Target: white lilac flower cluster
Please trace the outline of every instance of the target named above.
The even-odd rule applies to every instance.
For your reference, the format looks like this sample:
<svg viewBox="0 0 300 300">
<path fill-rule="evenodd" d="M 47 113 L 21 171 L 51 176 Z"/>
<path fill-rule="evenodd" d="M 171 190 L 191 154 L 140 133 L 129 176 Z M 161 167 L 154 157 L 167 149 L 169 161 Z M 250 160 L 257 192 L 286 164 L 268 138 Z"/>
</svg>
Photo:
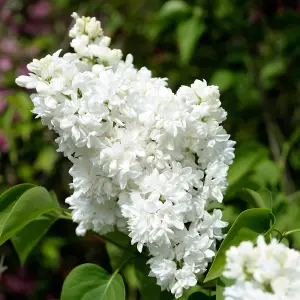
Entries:
<svg viewBox="0 0 300 300">
<path fill-rule="evenodd" d="M 220 124 L 226 119 L 226 112 L 221 108 L 218 87 L 207 85 L 206 81 L 196 80 L 190 87 L 182 86 L 175 94 L 167 86 L 166 79 L 152 77 L 151 73 L 147 68 L 135 69 L 131 54 L 121 61 L 122 51 L 109 48 L 110 39 L 103 35 L 100 22 L 93 18 L 81 17 L 74 13 L 75 25 L 70 31 L 71 45 L 76 52 L 59 56 L 60 51 L 39 60 L 34 59 L 28 66 L 30 76 L 20 76 L 16 81 L 18 85 L 31 89 L 35 88 L 38 93 L 31 95 L 34 106 L 33 112 L 51 129 L 57 133 L 58 150 L 70 159 L 73 165 L 69 172 L 73 178 L 72 186 L 74 193 L 66 200 L 72 210 L 73 220 L 78 223 L 77 234 L 84 235 L 88 229 L 104 234 L 117 228 L 127 233 L 140 252 L 146 246 L 152 257 L 149 262 L 151 269 L 150 276 L 154 276 L 161 287 L 170 291 L 178 298 L 184 290 L 197 284 L 197 275 L 203 273 L 214 255 L 216 240 L 224 238 L 220 230 L 228 224 L 221 220 L 222 214 L 219 209 L 209 213 L 205 208 L 213 201 L 221 202 L 227 186 L 226 176 L 228 168 L 234 157 L 234 143 Z"/>
<path fill-rule="evenodd" d="M 289 248 L 283 244 L 279 243 L 276 239 L 273 239 L 270 244 L 266 244 L 263 236 L 259 236 L 257 240 L 257 245 L 255 246 L 249 241 L 243 242 L 237 247 L 231 247 L 226 254 L 226 265 L 223 274 L 227 278 L 236 280 L 234 284 L 225 288 L 224 295 L 226 300 L 298 300 L 300 293 L 300 252 Z"/>
</svg>

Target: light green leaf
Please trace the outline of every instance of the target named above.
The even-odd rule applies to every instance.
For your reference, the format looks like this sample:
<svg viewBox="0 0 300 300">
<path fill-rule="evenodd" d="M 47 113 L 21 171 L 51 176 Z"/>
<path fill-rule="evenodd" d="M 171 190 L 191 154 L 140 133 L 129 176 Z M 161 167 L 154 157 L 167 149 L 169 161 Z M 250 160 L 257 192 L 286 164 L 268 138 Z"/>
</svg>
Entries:
<svg viewBox="0 0 300 300">
<path fill-rule="evenodd" d="M 104 269 L 96 265 L 92 264 L 83 264 L 73 269 L 66 279 L 63 285 L 61 296 L 61 300 L 125 300 L 125 288 L 124 283 L 122 278 L 119 274 L 115 273 L 112 275 L 108 274 Z"/>
<path fill-rule="evenodd" d="M 33 221 L 26 226 L 15 235 L 11 239 L 11 240 L 20 260 L 21 264 L 24 264 L 28 256 L 32 250 L 37 244 L 41 238 L 45 235 L 51 226 L 58 218 L 51 215 L 44 214 Z"/>
<path fill-rule="evenodd" d="M 20 91 L 21 92 L 14 93 L 11 95 L 7 96 L 9 103 L 13 105 L 11 106 L 20 114 L 24 124 L 24 120 L 30 120 L 32 117 L 31 108 L 32 110 L 33 105 L 28 94 Z"/>
<path fill-rule="evenodd" d="M 248 151 L 236 158 L 232 166 L 229 168 L 228 177 L 227 177 L 229 185 L 231 185 L 235 184 L 244 176 L 249 172 L 250 172 L 255 165 L 265 156 L 266 152 L 264 149 L 259 149 L 256 151 Z"/>
<path fill-rule="evenodd" d="M 265 206 L 264 207 L 269 209 L 272 210 L 273 206 L 273 201 L 271 192 L 267 189 L 263 189 L 259 191 L 258 192 L 261 197 L 261 199 L 262 199 Z"/>
<path fill-rule="evenodd" d="M 46 189 L 42 187 L 37 187 L 27 184 L 23 184 L 14 187 L 4 193 L 0 198 L 0 245 L 2 244 L 13 236 L 27 225 L 38 217 L 56 207 L 55 203 Z"/>
<path fill-rule="evenodd" d="M 249 209 L 241 213 L 234 223 L 224 239 L 216 256 L 208 272 L 204 281 L 205 282 L 215 279 L 221 276 L 222 274 L 226 259 L 225 255 L 227 250 L 232 246 L 239 245 L 243 241 L 247 240 L 254 241 L 258 235 L 265 234 L 271 230 L 275 223 L 275 217 L 269 209 L 261 208 L 252 208 L 254 209 Z"/>
<path fill-rule="evenodd" d="M 197 42 L 205 30 L 205 26 L 201 19 L 199 15 L 194 15 L 193 17 L 186 20 L 180 23 L 177 28 L 177 43 L 179 50 L 181 63 L 184 65 L 188 64 L 194 52 Z"/>
<path fill-rule="evenodd" d="M 172 1 L 168 1 L 163 4 L 159 12 L 159 18 L 162 19 L 168 18 L 175 17 L 179 14 L 187 13 L 187 12 L 191 11 L 191 8 L 186 2 L 178 0 L 170 0 Z"/>
<path fill-rule="evenodd" d="M 275 162 L 270 160 L 271 159 L 265 159 L 267 160 L 263 160 L 255 166 L 254 170 L 255 174 L 260 182 L 260 186 L 264 186 L 265 187 L 269 185 L 269 186 L 273 187 L 275 186 L 279 183 L 281 174 L 278 166 Z"/>
<path fill-rule="evenodd" d="M 46 268 L 56 269 L 59 268 L 60 264 L 61 255 L 60 254 L 60 250 L 65 244 L 65 239 L 61 237 L 55 236 L 46 236 L 41 243 L 39 248 L 42 255 L 42 259 L 41 264 Z"/>
<path fill-rule="evenodd" d="M 271 61 L 266 63 L 263 67 L 261 71 L 261 76 L 263 80 L 266 80 L 272 77 L 278 76 L 283 74 L 285 72 L 287 64 L 286 63 L 283 59 L 276 59 L 278 60 Z"/>
<path fill-rule="evenodd" d="M 227 90 L 233 85 L 234 81 L 234 74 L 233 72 L 229 70 L 223 69 L 224 70 L 219 70 L 214 73 L 211 79 L 211 84 L 218 86 L 220 91 L 223 92 Z"/>
<path fill-rule="evenodd" d="M 52 146 L 48 146 L 41 149 L 41 150 L 38 155 L 34 165 L 35 169 L 38 170 L 44 171 L 49 173 L 53 170 L 55 162 L 57 159 L 58 158 L 57 153 L 53 147 Z"/>
<path fill-rule="evenodd" d="M 249 203 L 254 202 L 255 206 L 259 208 L 267 208 L 271 210 L 272 210 L 273 205 L 271 192 L 269 190 L 265 189 L 261 190 L 256 192 L 250 189 L 244 188 L 240 194 L 242 198 L 249 202 Z"/>
</svg>

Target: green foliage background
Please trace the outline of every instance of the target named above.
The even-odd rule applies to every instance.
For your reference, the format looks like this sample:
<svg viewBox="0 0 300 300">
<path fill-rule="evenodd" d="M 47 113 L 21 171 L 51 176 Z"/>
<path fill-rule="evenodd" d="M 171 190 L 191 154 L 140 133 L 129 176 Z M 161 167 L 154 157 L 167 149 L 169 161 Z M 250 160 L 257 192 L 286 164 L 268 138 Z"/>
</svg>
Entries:
<svg viewBox="0 0 300 300">
<path fill-rule="evenodd" d="M 17 52 L 8 54 L 0 51 L 0 56 L 9 58 L 13 65 L 10 69 L 0 74 L 0 100 L 7 104 L 0 114 L 0 144 L 6 142 L 8 147 L 7 151 L 2 151 L 0 158 L 0 192 L 21 182 L 30 182 L 54 190 L 61 204 L 70 192 L 68 185 L 70 178 L 68 174 L 69 164 L 61 155 L 55 152 L 54 135 L 46 129 L 30 114 L 31 104 L 28 94 L 16 87 L 14 80 L 20 69 L 36 56 L 41 57 L 58 49 L 69 50 L 68 28 L 71 22 L 70 14 L 74 11 L 87 16 L 94 16 L 101 20 L 106 35 L 112 36 L 112 45 L 123 50 L 123 54 L 132 53 L 137 67 L 146 66 L 153 71 L 154 76 L 168 77 L 170 86 L 175 89 L 184 84 L 189 85 L 196 79 L 203 79 L 220 87 L 222 104 L 228 113 L 228 119 L 225 123 L 225 128 L 237 142 L 236 159 L 228 174 L 229 187 L 223 204 L 224 218 L 232 224 L 240 212 L 248 208 L 272 206 L 277 222 L 276 228 L 282 232 L 300 227 L 300 21 L 300 2 L 296 0 L 285 1 L 265 0 L 196 0 L 192 1 L 174 0 L 167 1 L 155 0 L 122 0 L 100 1 L 57 0 L 53 1 L 16 0 L 12 1 L 0 1 L 0 19 L 8 11 L 11 17 L 0 24 L 0 42 L 8 37 L 17 41 Z M 117 247 L 105 243 L 101 238 L 89 235 L 83 239 L 76 238 L 73 225 L 61 220 L 54 225 L 46 236 L 42 238 L 22 269 L 18 267 L 17 256 L 9 241 L 1 247 L 10 269 L 3 275 L 0 293 L 6 299 L 58 299 L 63 279 L 72 268 L 81 263 L 94 262 L 110 272 L 116 268 L 115 264 L 122 255 Z M 132 263 L 123 272 L 129 300 L 139 299 L 137 275 Z M 48 3 L 47 15 L 38 21 L 32 17 L 34 5 L 41 2 Z M 285 241 L 295 248 L 300 249 L 300 235 L 292 234 Z M 17 291 L 11 285 L 12 280 L 18 280 L 27 287 Z M 42 31 L 26 31 L 26 25 L 30 22 Z M 36 53 L 24 50 L 34 48 Z"/>
</svg>

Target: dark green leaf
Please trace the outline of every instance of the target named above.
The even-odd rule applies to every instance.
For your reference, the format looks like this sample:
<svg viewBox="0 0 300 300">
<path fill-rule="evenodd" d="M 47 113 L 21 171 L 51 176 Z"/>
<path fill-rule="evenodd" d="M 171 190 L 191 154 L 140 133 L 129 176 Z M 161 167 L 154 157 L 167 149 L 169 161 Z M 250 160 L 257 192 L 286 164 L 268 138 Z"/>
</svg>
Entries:
<svg viewBox="0 0 300 300">
<path fill-rule="evenodd" d="M 11 239 L 14 247 L 17 253 L 19 258 L 22 265 L 24 264 L 28 256 L 32 250 L 37 244 L 42 237 L 48 231 L 51 226 L 58 218 L 51 215 L 44 214 L 33 221 L 26 226 L 15 235 Z"/>
<path fill-rule="evenodd" d="M 215 279 L 221 276 L 222 274 L 226 259 L 225 254 L 228 249 L 232 246 L 238 245 L 243 241 L 247 240 L 254 241 L 258 235 L 265 234 L 273 227 L 275 222 L 275 218 L 269 209 L 261 208 L 254 208 L 242 212 L 236 220 L 227 234 L 221 245 L 219 250 L 208 272 L 204 281 L 205 282 Z"/>
<path fill-rule="evenodd" d="M 55 0 L 57 7 L 62 9 L 68 7 L 68 4 L 69 6 L 71 0 Z"/>
<path fill-rule="evenodd" d="M 215 296 L 210 296 L 207 294 L 203 292 L 198 292 L 194 293 L 191 295 L 190 296 L 188 299 L 189 300 L 212 300 L 216 299 Z"/>
<path fill-rule="evenodd" d="M 104 269 L 96 265 L 92 264 L 83 264 L 73 269 L 66 279 L 63 285 L 61 296 L 61 300 L 125 300 L 125 288 L 124 283 L 122 277 L 118 274 L 114 273 L 113 275 L 108 274 Z"/>
<path fill-rule="evenodd" d="M 230 286 L 235 283 L 233 279 L 228 279 L 222 276 L 221 277 L 217 279 L 216 290 L 216 300 L 224 300 L 224 290 L 226 286 Z"/>
<path fill-rule="evenodd" d="M 114 244 L 119 246 L 122 248 L 128 248 L 131 244 L 130 238 L 126 235 L 125 234 L 120 232 L 121 231 L 114 230 L 116 231 L 108 233 L 104 236 L 105 240 L 110 241 Z"/>
<path fill-rule="evenodd" d="M 134 260 L 135 266 L 135 270 L 136 272 L 139 285 L 139 289 L 141 294 L 141 300 L 171 300 L 174 298 L 171 293 L 165 292 L 167 291 L 161 292 L 161 291 L 160 287 L 156 284 L 156 279 L 153 277 L 149 277 L 150 268 L 148 264 L 146 264 L 147 261 L 148 260 L 142 257 L 139 257 Z"/>
</svg>

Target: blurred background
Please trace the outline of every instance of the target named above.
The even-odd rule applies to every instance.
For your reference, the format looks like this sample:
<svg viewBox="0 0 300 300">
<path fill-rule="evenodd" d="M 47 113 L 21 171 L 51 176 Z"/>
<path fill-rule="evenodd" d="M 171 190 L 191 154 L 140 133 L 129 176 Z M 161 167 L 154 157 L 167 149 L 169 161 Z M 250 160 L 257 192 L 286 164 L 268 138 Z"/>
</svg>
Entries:
<svg viewBox="0 0 300 300">
<path fill-rule="evenodd" d="M 124 54 L 133 53 L 137 67 L 146 66 L 153 71 L 153 76 L 168 77 L 170 87 L 177 89 L 181 84 L 189 85 L 196 79 L 203 79 L 220 87 L 222 104 L 229 114 L 224 126 L 237 142 L 236 159 L 229 173 L 229 187 L 225 198 L 224 219 L 231 223 L 241 211 L 257 205 L 251 202 L 240 189 L 249 188 L 254 190 L 269 189 L 272 195 L 278 224 L 276 228 L 282 230 L 300 227 L 300 15 L 300 0 L 196 0 L 192 1 L 174 0 L 167 1 L 155 0 L 112 0 L 108 1 L 94 0 L 0 0 L 0 193 L 18 183 L 31 182 L 55 191 L 61 204 L 70 193 L 68 185 L 70 181 L 68 161 L 56 152 L 53 133 L 47 130 L 31 113 L 32 105 L 27 93 L 15 85 L 15 77 L 27 73 L 26 66 L 33 58 L 40 58 L 59 49 L 70 50 L 68 32 L 71 22 L 70 14 L 75 10 L 81 15 L 97 17 L 102 23 L 105 34 L 112 37 L 114 47 L 122 49 Z M 0 248 L 0 253 L 5 255 L 5 264 L 9 269 L 1 276 L 0 289 L 0 300 L 15 299 L 59 299 L 62 282 L 70 270 L 77 265 L 86 262 L 96 263 L 111 271 L 119 250 L 92 235 L 80 239 L 74 235 L 75 226 L 60 219 L 52 228 L 29 257 L 25 265 L 21 267 L 17 256 L 9 241 Z M 134 268 L 129 265 L 124 271 L 129 300 L 140 299 Z M 300 249 L 300 235 L 293 235 L 289 241 L 290 245 Z"/>
</svg>

